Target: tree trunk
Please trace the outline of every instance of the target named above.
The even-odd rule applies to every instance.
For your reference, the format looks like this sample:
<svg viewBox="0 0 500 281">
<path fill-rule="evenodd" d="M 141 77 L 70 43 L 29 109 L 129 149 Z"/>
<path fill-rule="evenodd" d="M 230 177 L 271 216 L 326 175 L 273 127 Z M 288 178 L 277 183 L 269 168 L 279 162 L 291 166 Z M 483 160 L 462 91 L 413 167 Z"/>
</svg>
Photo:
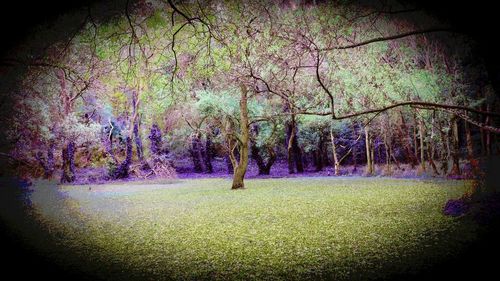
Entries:
<svg viewBox="0 0 500 281">
<path fill-rule="evenodd" d="M 75 144 L 73 141 L 69 141 L 66 146 L 62 149 L 62 173 L 63 171 L 62 176 L 60 182 L 63 183 L 70 183 L 74 181 L 75 179 L 75 172 L 74 155 L 76 148 L 75 149 Z"/>
<path fill-rule="evenodd" d="M 247 107 L 248 92 L 246 87 L 243 83 L 240 86 L 241 91 L 240 102 L 240 142 L 238 143 L 240 156 L 239 160 L 234 168 L 234 171 L 232 187 L 231 189 L 244 189 L 244 179 L 248 165 L 249 157 L 249 139 L 250 135 L 249 130 L 248 105 Z"/>
<path fill-rule="evenodd" d="M 406 150 L 407 156 L 409 159 L 410 164 L 413 169 L 416 166 L 418 161 L 415 157 L 412 151 L 411 142 L 412 139 L 410 131 L 408 127 L 404 118 L 402 111 L 400 111 L 401 123 L 402 131 L 399 126 L 397 126 L 403 139 L 404 139 L 404 146 Z"/>
<path fill-rule="evenodd" d="M 203 172 L 202 159 L 203 159 L 202 154 L 202 150 L 201 146 L 202 146 L 199 133 L 195 133 L 191 138 L 191 144 L 190 153 L 192 160 L 195 173 L 199 173 Z"/>
<path fill-rule="evenodd" d="M 440 168 L 445 176 L 448 172 L 448 163 L 449 159 L 451 152 L 450 154 L 449 134 L 445 133 L 442 127 L 442 123 L 438 121 L 440 136 L 441 134 L 441 140 L 443 144 L 443 148 L 440 154 L 441 160 L 441 166 Z"/>
<path fill-rule="evenodd" d="M 335 139 L 334 135 L 333 130 L 330 125 L 330 136 L 332 147 L 332 152 L 334 168 L 334 175 L 337 176 L 340 174 L 340 165 L 337 154 L 336 148 Z"/>
<path fill-rule="evenodd" d="M 353 146 L 352 144 L 352 156 L 353 172 L 356 172 L 357 170 L 357 147 L 355 143 Z M 356 127 L 354 121 L 352 124 L 352 135 L 353 139 L 357 139 L 356 134 Z"/>
<path fill-rule="evenodd" d="M 304 172 L 303 159 L 302 155 L 302 151 L 299 146 L 298 143 L 296 131 L 295 129 L 295 136 L 293 139 L 293 149 L 294 153 L 293 153 L 296 166 L 297 173 L 302 173 Z"/>
<path fill-rule="evenodd" d="M 371 150 L 371 142 L 369 132 L 369 127 L 367 126 L 364 127 L 365 135 L 365 143 L 366 149 L 367 167 L 366 174 L 368 175 L 372 175 L 373 173 L 373 163 L 372 156 L 373 154 Z"/>
<path fill-rule="evenodd" d="M 453 117 L 451 121 L 451 134 L 453 149 L 451 150 L 452 162 L 452 168 L 450 172 L 450 175 L 455 176 L 457 176 L 461 174 L 459 163 L 460 148 L 459 143 L 459 137 L 457 119 L 456 117 Z"/>
<path fill-rule="evenodd" d="M 424 143 L 425 143 L 424 139 L 425 133 L 425 128 L 423 122 L 423 120 L 419 119 L 418 122 L 419 130 L 420 148 L 420 162 L 422 170 L 422 172 L 426 172 L 425 157 L 425 148 Z"/>
<path fill-rule="evenodd" d="M 434 135 L 435 137 L 435 110 L 433 113 L 431 127 L 431 132 L 430 139 L 428 143 L 428 147 L 427 152 L 428 156 L 428 160 L 433 170 L 434 175 L 439 175 L 439 172 L 434 161 L 435 147 L 435 146 L 433 142 L 435 142 Z"/>
<path fill-rule="evenodd" d="M 489 156 L 491 155 L 491 132 L 487 130 L 486 129 L 485 135 L 485 139 L 486 155 Z M 490 116 L 487 116 L 486 119 L 485 123 L 486 125 L 490 125 Z M 490 106 L 488 103 L 485 110 L 490 111 Z"/>
<path fill-rule="evenodd" d="M 133 123 L 133 131 L 134 139 L 136 147 L 137 156 L 140 162 L 143 162 L 144 158 L 143 157 L 143 147 L 142 142 L 139 131 L 140 119 L 137 112 L 139 104 L 139 102 L 137 96 L 138 95 L 136 91 L 135 90 L 132 94 L 132 109 L 134 118 Z"/>
<path fill-rule="evenodd" d="M 295 173 L 295 168 L 298 173 L 303 173 L 304 171 L 302 152 L 298 144 L 297 135 L 297 125 L 295 119 L 295 114 L 291 114 L 290 120 L 286 122 L 285 126 L 286 130 L 286 141 L 287 151 L 288 169 L 290 174 Z M 290 107 L 285 103 L 284 112 L 290 112 Z"/>
<path fill-rule="evenodd" d="M 227 173 L 229 174 L 233 174 L 234 172 L 234 168 L 232 163 L 230 159 L 229 153 L 225 155 L 225 159 L 227 168 Z"/>
<path fill-rule="evenodd" d="M 391 160 L 391 145 L 387 131 L 387 129 L 384 129 L 384 145 L 385 149 L 386 165 L 386 169 L 388 174 L 392 173 Z"/>
<path fill-rule="evenodd" d="M 140 162 L 141 162 L 144 160 L 143 153 L 143 147 L 141 138 L 139 132 L 139 126 L 138 122 L 135 122 L 134 127 L 134 138 L 136 147 L 137 155 L 137 156 Z"/>
<path fill-rule="evenodd" d="M 44 172 L 44 174 L 43 178 L 45 179 L 49 179 L 52 177 L 55 167 L 54 156 L 53 151 L 54 153 L 55 144 L 51 141 L 50 143 L 47 150 L 47 155 L 46 160 L 42 152 L 38 152 L 35 156 L 36 159 L 42 168 Z"/>
<path fill-rule="evenodd" d="M 208 132 L 206 135 L 205 149 L 204 152 L 204 162 L 206 169 L 207 173 L 213 173 L 212 159 L 214 154 L 212 141 L 211 136 Z"/>
<path fill-rule="evenodd" d="M 287 157 L 288 168 L 289 174 L 294 174 L 295 172 L 294 162 L 293 149 L 293 140 L 294 136 L 293 131 L 293 127 L 288 123 L 286 126 L 286 132 L 287 136 L 286 137 Z"/>
<path fill-rule="evenodd" d="M 153 124 L 150 130 L 150 133 L 148 137 L 150 141 L 150 150 L 153 155 L 160 155 L 163 153 L 162 149 L 162 136 L 161 131 L 157 124 Z"/>
<path fill-rule="evenodd" d="M 275 153 L 273 148 L 269 146 L 267 146 L 267 152 L 269 156 L 267 163 L 264 159 L 261 154 L 260 150 L 257 146 L 255 142 L 251 142 L 251 152 L 252 158 L 256 161 L 258 168 L 258 174 L 261 175 L 268 175 L 270 174 L 270 170 L 276 159 L 276 153 Z"/>
<path fill-rule="evenodd" d="M 466 139 L 467 153 L 467 157 L 471 170 L 471 177 L 476 177 L 479 173 L 479 164 L 477 159 L 475 159 L 474 154 L 474 148 L 470 125 L 465 122 Z"/>
</svg>

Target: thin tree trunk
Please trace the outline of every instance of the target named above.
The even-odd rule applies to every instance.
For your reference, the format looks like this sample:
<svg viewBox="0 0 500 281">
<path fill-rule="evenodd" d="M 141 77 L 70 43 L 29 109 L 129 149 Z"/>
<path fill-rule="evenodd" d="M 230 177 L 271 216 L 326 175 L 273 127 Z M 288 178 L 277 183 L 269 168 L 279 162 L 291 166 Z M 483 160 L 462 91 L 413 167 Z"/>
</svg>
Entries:
<svg viewBox="0 0 500 281">
<path fill-rule="evenodd" d="M 386 164 L 387 173 L 390 174 L 392 173 L 391 160 L 391 154 L 390 149 L 391 145 L 389 141 L 388 132 L 387 134 L 387 129 L 384 129 L 384 144 L 385 148 Z"/>
<path fill-rule="evenodd" d="M 355 143 L 353 146 L 352 144 L 352 156 L 353 172 L 356 172 L 357 170 L 357 148 Z M 354 121 L 352 124 L 352 135 L 353 139 L 357 139 L 356 134 L 356 127 Z"/>
<path fill-rule="evenodd" d="M 318 145 L 318 146 L 315 152 L 317 155 L 317 160 L 315 164 L 316 170 L 317 172 L 322 170 L 323 169 L 323 165 L 324 163 L 322 155 L 323 149 L 322 150 L 323 144 L 323 139 L 321 136 Z"/>
<path fill-rule="evenodd" d="M 474 148 L 470 125 L 465 122 L 466 141 L 467 151 L 467 156 L 468 160 L 471 170 L 471 175 L 472 177 L 476 177 L 479 173 L 479 165 L 478 161 L 474 156 Z"/>
<path fill-rule="evenodd" d="M 404 140 L 404 146 L 406 149 L 407 156 L 409 159 L 410 164 L 413 169 L 416 166 L 418 161 L 417 160 L 414 156 L 411 145 L 412 140 L 411 133 L 407 125 L 403 114 L 401 110 L 400 113 L 402 127 L 402 131 L 399 126 L 397 126 L 400 131 L 400 133 Z"/>
<path fill-rule="evenodd" d="M 451 152 L 452 160 L 452 168 L 450 172 L 450 175 L 455 176 L 461 175 L 461 172 L 459 164 L 459 155 L 460 153 L 459 148 L 460 150 L 459 143 L 459 134 L 458 129 L 457 118 L 453 117 L 451 121 L 451 128 L 452 140 L 453 148 Z"/>
<path fill-rule="evenodd" d="M 335 139 L 332 127 L 330 125 L 330 138 L 332 146 L 332 152 L 334 168 L 334 175 L 337 176 L 340 174 L 340 165 L 337 154 L 336 148 Z"/>
<path fill-rule="evenodd" d="M 442 149 L 440 154 L 441 162 L 441 166 L 440 168 L 442 172 L 446 175 L 448 172 L 448 165 L 450 154 L 449 134 L 446 134 L 443 129 L 442 124 L 440 121 L 438 122 L 440 135 L 441 136 L 441 140 L 443 144 L 443 149 Z"/>
<path fill-rule="evenodd" d="M 286 125 L 286 132 L 287 136 L 286 137 L 287 157 L 288 168 L 289 174 L 294 174 L 295 172 L 294 157 L 293 142 L 295 137 L 294 128 L 290 121 Z"/>
<path fill-rule="evenodd" d="M 233 174 L 234 172 L 233 164 L 231 162 L 229 154 L 228 153 L 225 157 L 226 164 L 227 168 L 227 173 L 229 174 Z"/>
<path fill-rule="evenodd" d="M 425 128 L 423 122 L 423 120 L 419 119 L 418 122 L 419 129 L 420 147 L 420 162 L 422 170 L 422 172 L 426 172 L 425 155 L 425 144 L 424 146 L 425 140 L 424 141 L 425 133 Z"/>
<path fill-rule="evenodd" d="M 139 161 L 143 162 L 144 159 L 143 154 L 143 147 L 139 129 L 140 118 L 138 116 L 138 112 L 137 112 L 139 104 L 139 99 L 138 101 L 137 95 L 138 95 L 136 91 L 135 90 L 132 94 L 132 110 L 134 118 L 133 125 L 133 134 L 136 147 L 137 156 Z"/>
<path fill-rule="evenodd" d="M 485 137 L 486 155 L 489 156 L 491 155 L 491 132 L 488 130 L 486 130 L 485 135 L 486 133 Z M 490 125 L 491 121 L 490 116 L 487 116 L 485 122 L 486 125 Z M 490 104 L 487 104 L 486 109 L 488 111 L 490 111 Z"/>
<path fill-rule="evenodd" d="M 431 124 L 431 132 L 430 139 L 428 143 L 428 147 L 427 152 L 428 156 L 428 160 L 433 170 L 434 175 L 439 175 L 439 172 L 434 161 L 434 156 L 435 148 L 434 150 L 435 145 L 431 142 L 434 142 L 435 130 L 435 112 L 433 112 L 433 114 Z"/>
<path fill-rule="evenodd" d="M 365 144 L 366 148 L 367 168 L 366 173 L 367 175 L 371 175 L 373 174 L 373 170 L 372 157 L 373 154 L 371 150 L 371 143 L 369 131 L 369 127 L 367 126 L 364 127 L 365 135 Z"/>
</svg>

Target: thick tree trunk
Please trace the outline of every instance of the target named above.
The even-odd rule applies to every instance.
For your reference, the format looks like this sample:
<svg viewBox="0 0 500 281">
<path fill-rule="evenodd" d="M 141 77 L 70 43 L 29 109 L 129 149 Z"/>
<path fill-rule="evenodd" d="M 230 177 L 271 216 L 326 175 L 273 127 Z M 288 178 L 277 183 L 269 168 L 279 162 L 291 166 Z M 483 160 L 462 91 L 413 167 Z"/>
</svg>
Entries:
<svg viewBox="0 0 500 281">
<path fill-rule="evenodd" d="M 297 135 L 295 135 L 293 143 L 293 153 L 296 166 L 297 173 L 303 173 L 304 171 L 303 161 L 302 152 L 298 144 Z"/>
<path fill-rule="evenodd" d="M 290 120 L 286 122 L 285 126 L 286 130 L 286 143 L 287 151 L 288 169 L 290 174 L 295 173 L 295 168 L 298 173 L 303 173 L 304 171 L 302 152 L 298 144 L 297 135 L 297 125 L 295 119 L 295 115 L 291 114 Z M 290 112 L 289 106 L 285 103 L 284 112 Z"/>
<path fill-rule="evenodd" d="M 206 168 L 206 172 L 209 173 L 213 173 L 212 159 L 214 154 L 212 141 L 211 136 L 210 134 L 207 134 L 206 137 L 204 155 L 204 163 Z"/>
<path fill-rule="evenodd" d="M 150 130 L 150 133 L 148 137 L 150 141 L 150 150 L 152 154 L 156 155 L 160 155 L 163 153 L 162 149 L 162 136 L 161 131 L 157 124 L 153 124 Z"/>
<path fill-rule="evenodd" d="M 202 144 L 200 138 L 199 133 L 195 133 L 191 138 L 191 144 L 190 153 L 193 164 L 194 170 L 197 174 L 203 172 L 202 159 L 203 159 L 202 154 L 202 147 L 201 149 Z"/>
<path fill-rule="evenodd" d="M 267 162 L 264 159 L 261 154 L 260 150 L 254 142 L 252 142 L 251 147 L 251 152 L 252 158 L 256 161 L 258 168 L 258 174 L 261 175 L 268 175 L 270 174 L 270 170 L 276 159 L 276 153 L 275 153 L 273 148 L 269 146 L 267 148 L 268 157 Z"/>
<path fill-rule="evenodd" d="M 248 95 L 248 91 L 245 85 L 241 83 L 240 87 L 241 91 L 240 102 L 240 142 L 238 143 L 240 156 L 239 160 L 234 168 L 234 171 L 232 187 L 231 189 L 244 189 L 244 178 L 247 170 L 249 158 L 249 140 L 250 136 L 249 129 L 248 106 L 247 103 Z"/>
<path fill-rule="evenodd" d="M 70 183 L 74 181 L 75 179 L 75 173 L 74 154 L 76 150 L 75 144 L 73 141 L 69 141 L 66 146 L 62 149 L 62 159 L 63 163 L 62 168 L 62 172 L 61 183 Z"/>
</svg>

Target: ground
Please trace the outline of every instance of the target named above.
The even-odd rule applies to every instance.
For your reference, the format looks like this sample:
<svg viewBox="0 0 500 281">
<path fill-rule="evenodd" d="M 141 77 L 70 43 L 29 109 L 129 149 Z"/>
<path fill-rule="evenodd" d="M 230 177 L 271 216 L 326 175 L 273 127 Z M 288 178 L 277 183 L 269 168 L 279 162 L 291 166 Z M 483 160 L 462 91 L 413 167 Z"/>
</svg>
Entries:
<svg viewBox="0 0 500 281">
<path fill-rule="evenodd" d="M 68 268 L 77 269 L 93 279 L 119 280 L 218 279 L 234 280 L 325 279 L 347 280 L 382 279 L 421 272 L 460 253 L 477 235 L 476 223 L 467 219 L 443 216 L 442 209 L 448 199 L 460 197 L 469 187 L 467 181 L 421 180 L 376 178 L 328 177 L 309 178 L 263 179 L 246 180 L 247 190 L 231 191 L 229 179 L 184 179 L 172 181 L 142 182 L 100 185 L 56 186 L 48 182 L 36 182 L 30 197 L 37 220 L 50 235 L 33 240 L 40 252 Z"/>
</svg>

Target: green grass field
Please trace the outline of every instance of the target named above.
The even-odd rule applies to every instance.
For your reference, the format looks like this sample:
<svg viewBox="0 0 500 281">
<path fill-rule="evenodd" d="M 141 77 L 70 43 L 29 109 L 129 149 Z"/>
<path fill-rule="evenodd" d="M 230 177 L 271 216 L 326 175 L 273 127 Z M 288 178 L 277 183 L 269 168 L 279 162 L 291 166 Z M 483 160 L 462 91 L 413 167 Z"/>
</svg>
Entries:
<svg viewBox="0 0 500 281">
<path fill-rule="evenodd" d="M 48 249 L 53 258 L 105 279 L 147 280 L 180 279 L 184 280 L 217 279 L 265 280 L 292 279 L 330 279 L 345 280 L 379 278 L 419 271 L 459 252 L 463 244 L 474 239 L 477 228 L 471 221 L 443 216 L 441 210 L 448 199 L 460 197 L 468 188 L 465 181 L 427 181 L 400 179 L 363 178 L 329 178 L 258 179 L 246 181 L 247 190 L 229 191 L 230 181 L 223 179 L 182 180 L 164 183 L 130 183 L 89 186 L 60 186 L 57 191 L 48 183 L 38 183 L 31 197 L 38 218 L 60 247 Z"/>
</svg>

